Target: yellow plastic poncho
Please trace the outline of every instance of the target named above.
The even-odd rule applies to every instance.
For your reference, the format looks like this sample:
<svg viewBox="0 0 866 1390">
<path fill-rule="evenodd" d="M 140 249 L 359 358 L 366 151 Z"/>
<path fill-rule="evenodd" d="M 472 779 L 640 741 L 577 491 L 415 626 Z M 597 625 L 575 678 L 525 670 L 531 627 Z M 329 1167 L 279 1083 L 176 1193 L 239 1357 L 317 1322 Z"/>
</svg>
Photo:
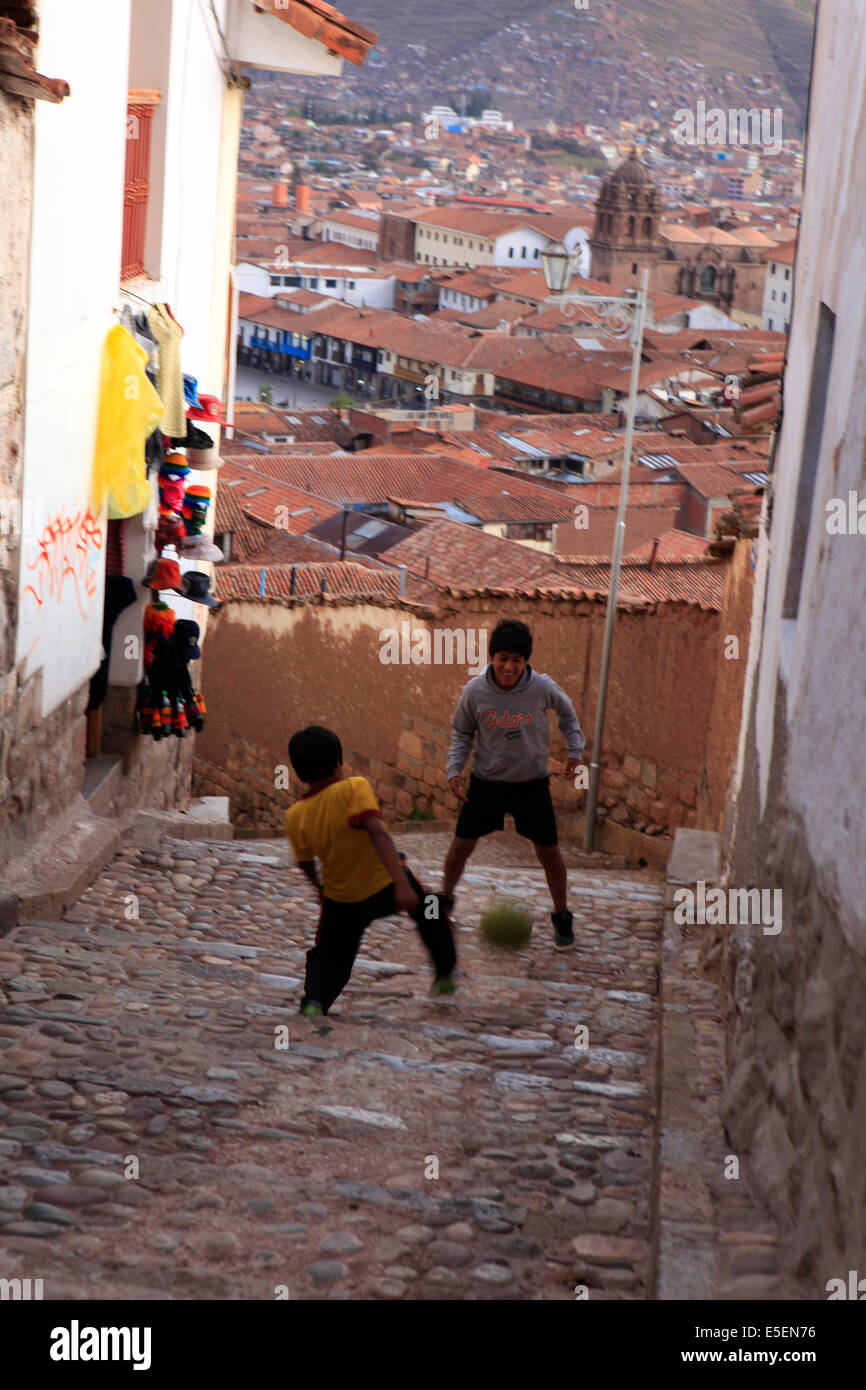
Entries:
<svg viewBox="0 0 866 1390">
<path fill-rule="evenodd" d="M 108 332 L 102 353 L 98 423 L 93 475 L 93 498 L 96 510 L 100 510 L 108 497 L 108 517 L 115 519 L 135 516 L 144 511 L 150 502 L 152 489 L 147 479 L 144 448 L 146 440 L 164 415 L 163 403 L 145 373 L 148 355 L 122 325 L 116 324 Z"/>
</svg>

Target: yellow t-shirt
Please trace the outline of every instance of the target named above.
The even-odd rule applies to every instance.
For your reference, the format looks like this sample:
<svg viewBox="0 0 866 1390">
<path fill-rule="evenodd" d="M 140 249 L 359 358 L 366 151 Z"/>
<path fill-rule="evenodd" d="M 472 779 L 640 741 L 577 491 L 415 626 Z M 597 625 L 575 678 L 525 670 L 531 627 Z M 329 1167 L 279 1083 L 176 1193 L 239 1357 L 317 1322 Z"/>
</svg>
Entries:
<svg viewBox="0 0 866 1390">
<path fill-rule="evenodd" d="M 377 893 L 393 881 L 373 847 L 364 827 L 366 818 L 379 812 L 378 802 L 369 783 L 364 777 L 350 777 L 331 784 L 314 794 L 305 796 L 287 811 L 285 821 L 286 832 L 298 862 L 310 861 L 317 857 L 321 865 L 324 896 L 339 902 L 359 902 Z"/>
</svg>

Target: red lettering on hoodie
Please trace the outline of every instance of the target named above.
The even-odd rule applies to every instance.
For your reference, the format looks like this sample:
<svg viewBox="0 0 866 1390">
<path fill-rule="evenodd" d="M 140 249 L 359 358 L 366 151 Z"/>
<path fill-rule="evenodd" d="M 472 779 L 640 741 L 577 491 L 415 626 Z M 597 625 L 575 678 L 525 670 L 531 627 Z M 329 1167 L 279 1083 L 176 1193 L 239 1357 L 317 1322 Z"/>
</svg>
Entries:
<svg viewBox="0 0 866 1390">
<path fill-rule="evenodd" d="M 485 725 L 489 728 L 515 728 L 521 725 L 532 725 L 533 718 L 531 713 L 520 713 L 512 715 L 507 709 L 502 715 L 493 710 L 488 710 L 483 717 Z"/>
</svg>

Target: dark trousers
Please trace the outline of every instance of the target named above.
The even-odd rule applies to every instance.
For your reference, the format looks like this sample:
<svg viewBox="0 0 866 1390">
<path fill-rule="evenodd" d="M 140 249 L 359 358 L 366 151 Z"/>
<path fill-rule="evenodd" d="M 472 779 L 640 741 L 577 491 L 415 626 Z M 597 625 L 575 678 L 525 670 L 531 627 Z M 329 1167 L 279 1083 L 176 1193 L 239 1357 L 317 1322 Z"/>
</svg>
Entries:
<svg viewBox="0 0 866 1390">
<path fill-rule="evenodd" d="M 315 945 L 307 953 L 305 987 L 301 1007 L 309 1000 L 317 1001 L 326 1013 L 348 982 L 364 932 L 372 921 L 398 913 L 393 883 L 376 894 L 359 902 L 347 903 L 324 899 Z M 456 951 L 449 917 L 440 896 L 436 895 L 439 916 L 428 919 L 425 915 L 425 890 L 407 868 L 407 877 L 419 900 L 419 907 L 410 914 L 429 954 L 437 977 L 451 974 L 456 964 Z"/>
</svg>

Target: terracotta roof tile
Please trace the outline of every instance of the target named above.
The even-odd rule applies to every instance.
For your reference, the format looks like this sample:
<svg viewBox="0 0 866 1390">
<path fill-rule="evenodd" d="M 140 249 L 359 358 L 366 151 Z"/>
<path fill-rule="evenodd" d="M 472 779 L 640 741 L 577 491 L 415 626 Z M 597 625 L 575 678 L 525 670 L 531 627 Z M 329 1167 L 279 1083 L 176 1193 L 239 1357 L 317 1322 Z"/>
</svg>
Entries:
<svg viewBox="0 0 866 1390">
<path fill-rule="evenodd" d="M 704 499 L 729 498 L 741 492 L 754 492 L 758 484 L 746 478 L 741 470 L 722 465 L 700 464 L 681 464 L 677 466 L 677 475 Z"/>
<path fill-rule="evenodd" d="M 708 544 L 707 539 L 675 528 L 662 533 L 657 539 L 649 540 L 627 552 L 625 558 L 632 561 L 649 560 L 657 541 L 656 561 L 660 563 L 675 561 L 681 563 L 699 563 L 706 557 Z"/>
<path fill-rule="evenodd" d="M 358 66 L 362 64 L 368 53 L 378 42 L 379 34 L 348 18 L 324 0 L 257 0 L 258 5 L 306 37 L 319 42 L 330 51 Z"/>
<path fill-rule="evenodd" d="M 514 541 L 488 535 L 478 528 L 447 520 L 439 520 L 425 525 L 389 550 L 387 558 L 392 565 L 406 564 L 409 571 L 434 585 L 471 583 L 480 576 L 489 584 L 507 586 L 549 575 L 556 569 L 553 557 Z M 554 582 L 563 582 L 560 575 Z"/>
<path fill-rule="evenodd" d="M 369 594 L 384 597 L 398 597 L 400 578 L 396 571 L 377 570 L 353 561 L 336 561 L 318 563 L 262 565 L 233 565 L 222 567 L 218 575 L 217 590 L 220 599 L 242 596 L 252 598 L 261 597 L 262 573 L 266 597 L 312 595 L 324 592 L 335 594 Z"/>
<path fill-rule="evenodd" d="M 625 595 L 660 602 L 684 602 L 708 609 L 720 609 L 726 580 L 726 568 L 717 564 L 698 564 L 687 562 L 658 562 L 651 571 L 647 561 L 625 557 L 622 562 L 620 576 L 620 591 Z M 609 560 L 603 563 L 565 557 L 558 560 L 559 566 L 579 582 L 604 591 L 609 590 L 611 569 Z"/>
<path fill-rule="evenodd" d="M 263 475 L 260 480 L 275 479 L 338 504 L 383 506 L 389 497 L 410 496 L 416 502 L 454 504 L 482 521 L 553 522 L 571 519 L 574 505 L 527 480 L 504 476 L 439 455 L 425 453 L 379 454 L 366 451 L 351 455 L 336 455 L 325 458 L 294 456 L 290 454 L 252 455 L 236 458 L 229 466 Z"/>
</svg>

